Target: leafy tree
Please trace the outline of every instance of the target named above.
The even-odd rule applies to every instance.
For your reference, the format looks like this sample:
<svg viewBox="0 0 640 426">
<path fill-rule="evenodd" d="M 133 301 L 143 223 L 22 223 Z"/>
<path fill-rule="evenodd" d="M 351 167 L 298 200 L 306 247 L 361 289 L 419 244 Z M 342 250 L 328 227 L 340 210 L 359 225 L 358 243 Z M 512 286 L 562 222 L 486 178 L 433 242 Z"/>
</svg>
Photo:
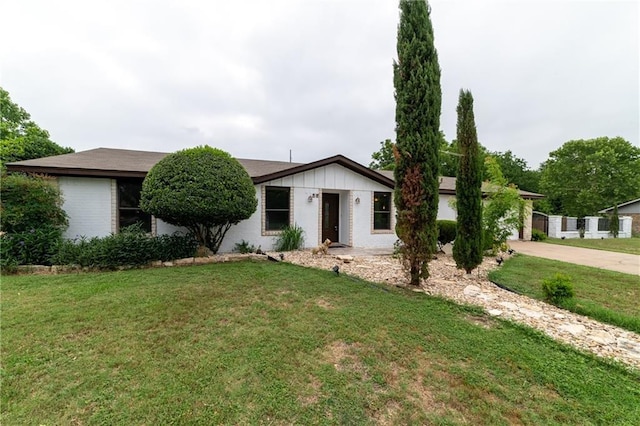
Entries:
<svg viewBox="0 0 640 426">
<path fill-rule="evenodd" d="M 457 177 L 459 160 L 461 156 L 457 140 L 452 140 L 449 144 L 443 137 L 440 146 L 440 165 L 439 170 L 441 176 Z"/>
<path fill-rule="evenodd" d="M 5 163 L 75 152 L 70 148 L 62 147 L 50 140 L 48 132 L 40 128 L 32 121 L 30 116 L 23 108 L 12 102 L 8 92 L 0 87 L 0 162 L 3 168 Z"/>
<path fill-rule="evenodd" d="M 532 192 L 538 192 L 539 188 L 540 171 L 530 169 L 526 161 L 523 159 L 516 156 L 509 150 L 505 152 L 491 152 L 490 154 L 498 163 L 505 179 L 510 183 L 516 185 L 519 189 Z"/>
<path fill-rule="evenodd" d="M 217 252 L 225 235 L 231 226 L 250 217 L 256 211 L 257 203 L 254 187 L 251 178 L 238 161 L 225 152 L 208 146 L 182 150 L 166 156 L 151 169 L 143 182 L 140 205 L 143 210 L 173 225 L 185 227 L 195 235 L 201 247 L 205 246 L 213 252 Z"/>
<path fill-rule="evenodd" d="M 459 153 L 455 139 L 450 144 L 446 140 L 443 132 L 440 132 L 441 141 L 440 144 L 440 165 L 439 172 L 441 176 L 456 176 Z M 393 151 L 395 145 L 389 138 L 384 141 L 380 142 L 381 148 L 372 154 L 373 161 L 368 166 L 374 170 L 395 170 L 395 159 Z"/>
<path fill-rule="evenodd" d="M 62 237 L 62 233 L 68 225 L 67 216 L 62 207 L 62 200 L 60 192 L 55 182 L 48 178 L 40 176 L 26 176 L 22 174 L 13 174 L 3 177 L 0 192 L 1 201 L 0 216 L 0 229 L 2 233 L 2 266 L 5 267 L 11 263 L 20 264 L 50 264 L 50 259 Z"/>
<path fill-rule="evenodd" d="M 457 230 L 455 243 L 453 247 L 453 255 L 458 267 L 464 269 L 468 274 L 482 262 L 482 187 L 482 168 L 480 162 L 480 153 L 473 111 L 473 98 L 471 92 L 461 90 L 457 110 L 457 139 L 460 149 L 461 156 L 459 162 L 456 184 Z"/>
<path fill-rule="evenodd" d="M 513 184 L 509 184 L 502 174 L 499 166 L 496 160 L 489 155 L 485 160 L 485 164 L 488 171 L 489 182 L 488 195 L 482 212 L 484 231 L 483 239 L 484 241 L 484 249 L 490 250 L 495 253 L 504 248 L 508 237 L 523 224 L 523 214 L 525 207 L 525 202 L 520 196 L 517 189 Z"/>
<path fill-rule="evenodd" d="M 611 138 L 603 137 L 589 140 L 574 140 L 567 142 L 560 148 L 550 153 L 550 157 L 542 166 L 540 189 L 558 209 L 556 213 L 580 217 L 592 214 L 621 200 L 629 200 L 640 197 L 640 148 L 634 146 L 629 142 L 620 137 Z"/>
<path fill-rule="evenodd" d="M 611 235 L 615 238 L 617 238 L 619 233 L 619 227 L 620 229 L 619 223 L 618 206 L 615 202 L 612 215 L 610 221 L 610 231 Z"/>
<path fill-rule="evenodd" d="M 397 213 L 396 233 L 403 243 L 401 253 L 404 265 L 410 274 L 410 285 L 419 286 L 421 278 L 429 277 L 428 263 L 436 252 L 437 234 L 436 222 L 438 209 L 440 129 L 439 122 L 441 105 L 440 69 L 434 44 L 433 28 L 430 19 L 430 9 L 425 0 L 400 0 L 400 18 L 397 37 L 398 62 L 394 62 L 394 79 L 396 106 L 396 148 L 394 152 L 396 161 L 395 176 L 396 187 L 394 197 Z"/>
<path fill-rule="evenodd" d="M 393 154 L 393 150 L 394 144 L 389 138 L 384 141 L 380 142 L 381 147 L 380 150 L 373 153 L 372 156 L 373 161 L 369 165 L 370 168 L 374 170 L 394 170 L 395 166 L 395 159 Z"/>
</svg>

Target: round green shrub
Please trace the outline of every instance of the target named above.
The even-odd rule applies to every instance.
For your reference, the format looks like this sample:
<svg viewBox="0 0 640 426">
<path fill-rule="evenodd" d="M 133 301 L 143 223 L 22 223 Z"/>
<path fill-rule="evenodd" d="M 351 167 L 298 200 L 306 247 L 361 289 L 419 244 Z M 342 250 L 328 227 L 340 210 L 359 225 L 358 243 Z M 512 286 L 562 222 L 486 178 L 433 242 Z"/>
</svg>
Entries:
<svg viewBox="0 0 640 426">
<path fill-rule="evenodd" d="M 532 229 L 532 233 L 531 240 L 534 241 L 543 241 L 547 239 L 547 235 L 544 232 L 537 229 Z"/>
<path fill-rule="evenodd" d="M 197 239 L 201 246 L 206 246 L 216 254 L 226 233 L 231 226 L 250 217 L 256 211 L 257 203 L 253 182 L 246 171 L 239 162 L 224 151 L 207 146 L 179 151 L 164 158 L 151 169 L 143 182 L 140 205 L 143 210 L 171 224 L 187 228 Z"/>
<path fill-rule="evenodd" d="M 437 220 L 438 236 L 438 243 L 440 247 L 452 242 L 456 239 L 457 227 L 457 222 L 452 220 Z"/>
<path fill-rule="evenodd" d="M 545 300 L 555 305 L 561 305 L 574 297 L 575 295 L 572 282 L 571 277 L 565 274 L 557 273 L 554 277 L 543 280 L 542 289 L 545 296 Z"/>
</svg>

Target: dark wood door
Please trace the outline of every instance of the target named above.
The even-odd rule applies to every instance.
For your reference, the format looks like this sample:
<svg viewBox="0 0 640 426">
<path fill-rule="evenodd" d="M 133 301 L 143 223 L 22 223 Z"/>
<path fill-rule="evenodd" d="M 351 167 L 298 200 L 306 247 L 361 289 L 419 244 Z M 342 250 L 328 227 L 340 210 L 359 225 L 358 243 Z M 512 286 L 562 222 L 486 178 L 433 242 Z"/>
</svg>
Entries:
<svg viewBox="0 0 640 426">
<path fill-rule="evenodd" d="M 322 193 L 322 241 L 328 238 L 333 242 L 338 242 L 339 236 L 339 194 Z"/>
</svg>

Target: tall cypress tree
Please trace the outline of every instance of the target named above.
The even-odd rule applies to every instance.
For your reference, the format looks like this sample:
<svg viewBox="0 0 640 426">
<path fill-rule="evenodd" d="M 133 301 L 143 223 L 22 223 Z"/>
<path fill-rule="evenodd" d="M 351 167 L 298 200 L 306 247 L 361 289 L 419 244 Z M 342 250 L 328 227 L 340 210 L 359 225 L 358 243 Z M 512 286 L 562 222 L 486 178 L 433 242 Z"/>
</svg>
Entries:
<svg viewBox="0 0 640 426">
<path fill-rule="evenodd" d="M 614 206 L 613 213 L 610 222 L 610 232 L 614 238 L 617 238 L 619 234 L 619 220 L 618 207 L 617 200 Z"/>
<path fill-rule="evenodd" d="M 455 242 L 453 248 L 453 255 L 458 267 L 469 273 L 482 262 L 482 217 L 481 180 L 482 167 L 480 160 L 480 153 L 473 111 L 473 98 L 471 92 L 460 89 L 458 108 L 457 109 L 457 141 L 461 156 L 459 160 L 456 184 L 457 230 Z"/>
<path fill-rule="evenodd" d="M 397 211 L 396 232 L 403 244 L 401 253 L 405 267 L 409 272 L 411 285 L 419 286 L 421 278 L 429 277 L 428 263 L 436 252 L 437 234 L 436 221 L 438 211 L 440 122 L 441 100 L 440 72 L 430 16 L 430 8 L 425 0 L 399 0 L 400 20 L 397 36 L 397 47 L 398 61 L 394 63 L 394 79 L 396 106 L 396 146 L 394 151 L 396 166 L 394 173 L 396 185 L 394 200 Z"/>
</svg>

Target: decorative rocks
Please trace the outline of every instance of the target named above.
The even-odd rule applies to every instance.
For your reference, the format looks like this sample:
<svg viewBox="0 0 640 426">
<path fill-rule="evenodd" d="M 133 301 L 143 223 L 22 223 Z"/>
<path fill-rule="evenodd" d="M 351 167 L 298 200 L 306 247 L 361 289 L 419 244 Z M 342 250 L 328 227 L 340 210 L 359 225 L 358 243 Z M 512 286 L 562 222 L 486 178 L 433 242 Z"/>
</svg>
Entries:
<svg viewBox="0 0 640 426">
<path fill-rule="evenodd" d="M 439 254 L 438 259 L 429 263 L 430 278 L 423 282 L 422 289 L 426 294 L 445 297 L 458 303 L 479 305 L 486 309 L 489 315 L 519 322 L 542 331 L 553 338 L 598 355 L 615 359 L 626 364 L 640 369 L 640 335 L 587 318 L 539 301 L 501 289 L 486 279 L 488 272 L 497 266 L 493 258 L 486 261 L 475 271 L 470 279 L 464 278 L 464 271 L 457 269 L 451 256 Z M 358 255 L 351 261 L 342 265 L 340 270 L 341 274 L 357 276 L 366 280 L 407 288 L 407 278 L 398 259 L 388 256 L 372 256 Z M 326 269 L 336 264 L 332 256 L 314 257 L 307 251 L 289 252 L 285 261 L 301 265 Z"/>
<path fill-rule="evenodd" d="M 606 331 L 602 330 L 595 330 L 590 334 L 586 337 L 592 340 L 603 345 L 610 345 L 616 343 L 616 339 L 612 335 Z"/>
<path fill-rule="evenodd" d="M 578 324 L 565 324 L 559 326 L 558 329 L 565 331 L 575 336 L 576 335 L 582 334 L 586 329 L 584 325 Z"/>
<path fill-rule="evenodd" d="M 469 285 L 464 288 L 463 293 L 468 296 L 477 296 L 481 293 L 481 289 L 478 287 L 474 285 Z"/>
</svg>

